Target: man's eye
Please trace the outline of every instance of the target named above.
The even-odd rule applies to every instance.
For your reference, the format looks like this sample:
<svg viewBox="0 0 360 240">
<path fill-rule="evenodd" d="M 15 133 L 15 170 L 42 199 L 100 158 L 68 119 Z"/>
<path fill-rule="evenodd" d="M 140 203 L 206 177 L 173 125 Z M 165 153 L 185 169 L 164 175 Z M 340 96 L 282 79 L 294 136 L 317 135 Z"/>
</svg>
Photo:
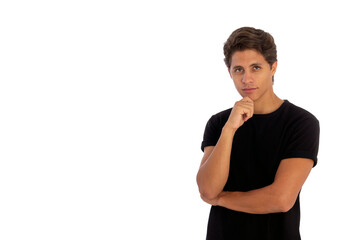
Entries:
<svg viewBox="0 0 360 240">
<path fill-rule="evenodd" d="M 260 70 L 261 68 L 262 67 L 256 66 L 254 66 L 254 70 Z"/>
<path fill-rule="evenodd" d="M 240 68 L 236 69 L 233 71 L 237 73 L 242 72 L 242 69 L 238 69 Z"/>
</svg>

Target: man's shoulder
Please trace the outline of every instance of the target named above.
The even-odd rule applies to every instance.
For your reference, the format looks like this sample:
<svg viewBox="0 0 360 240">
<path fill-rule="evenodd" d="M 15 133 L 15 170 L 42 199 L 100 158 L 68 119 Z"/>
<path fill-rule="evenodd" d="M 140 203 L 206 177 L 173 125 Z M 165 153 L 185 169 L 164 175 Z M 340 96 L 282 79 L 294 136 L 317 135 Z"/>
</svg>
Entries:
<svg viewBox="0 0 360 240">
<path fill-rule="evenodd" d="M 230 109 L 223 110 L 212 115 L 208 121 L 208 125 L 219 128 L 221 128 L 227 121 L 231 112 L 232 108 L 228 108 Z"/>
<path fill-rule="evenodd" d="M 216 122 L 222 122 L 227 121 L 230 115 L 232 108 L 228 108 L 230 109 L 223 110 L 212 115 L 210 119 L 211 121 Z"/>
<path fill-rule="evenodd" d="M 227 108 L 229 109 L 223 110 L 214 114 L 213 117 L 218 118 L 229 117 L 230 114 L 232 110 L 232 108 Z"/>
<path fill-rule="evenodd" d="M 309 111 L 292 103 L 288 101 L 286 101 L 287 103 L 287 115 L 291 118 L 295 120 L 308 120 L 318 122 L 318 120 L 315 116 L 314 114 L 313 114 Z"/>
</svg>

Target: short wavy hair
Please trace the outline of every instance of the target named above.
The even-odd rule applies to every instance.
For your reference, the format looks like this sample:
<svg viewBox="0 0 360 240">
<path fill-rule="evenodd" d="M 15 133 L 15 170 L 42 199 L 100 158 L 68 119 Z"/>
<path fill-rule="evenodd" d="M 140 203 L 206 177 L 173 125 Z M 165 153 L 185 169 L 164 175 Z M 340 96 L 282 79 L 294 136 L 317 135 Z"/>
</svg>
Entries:
<svg viewBox="0 0 360 240">
<path fill-rule="evenodd" d="M 255 50 L 262 54 L 265 59 L 269 64 L 272 68 L 273 63 L 277 61 L 277 52 L 275 43 L 273 37 L 268 33 L 260 29 L 256 29 L 252 27 L 243 27 L 234 31 L 229 37 L 225 43 L 223 48 L 225 57 L 224 60 L 226 65 L 230 70 L 232 56 L 236 51 L 240 51 L 244 50 L 251 49 Z"/>
</svg>

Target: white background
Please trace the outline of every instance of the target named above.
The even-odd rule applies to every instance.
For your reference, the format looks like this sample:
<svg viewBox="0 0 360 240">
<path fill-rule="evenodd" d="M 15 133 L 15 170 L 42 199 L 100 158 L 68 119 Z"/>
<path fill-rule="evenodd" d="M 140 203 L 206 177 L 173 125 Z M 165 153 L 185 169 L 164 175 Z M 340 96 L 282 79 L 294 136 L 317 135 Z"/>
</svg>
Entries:
<svg viewBox="0 0 360 240">
<path fill-rule="evenodd" d="M 353 1 L 208 1 L 71 1 L 1 1 L 0 6 L 0 239 L 205 239 L 209 207 L 199 199 L 195 178 L 202 155 L 200 148 L 204 126 L 211 115 L 232 106 L 239 98 L 223 62 L 222 45 L 232 31 L 245 25 L 263 29 L 273 35 L 277 44 L 279 65 L 274 87 L 278 96 L 310 111 L 320 120 L 321 132 L 319 162 L 304 185 L 301 196 L 302 217 L 301 230 L 303 239 L 360 239 L 358 228 L 359 200 L 358 190 L 359 134 L 359 73 L 360 37 L 358 33 L 359 12 Z"/>
</svg>

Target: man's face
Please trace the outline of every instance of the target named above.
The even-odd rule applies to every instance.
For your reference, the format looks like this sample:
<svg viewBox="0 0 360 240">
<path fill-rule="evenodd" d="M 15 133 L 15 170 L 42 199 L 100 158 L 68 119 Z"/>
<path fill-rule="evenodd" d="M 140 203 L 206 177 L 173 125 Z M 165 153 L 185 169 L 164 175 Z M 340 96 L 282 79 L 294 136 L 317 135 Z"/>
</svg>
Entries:
<svg viewBox="0 0 360 240">
<path fill-rule="evenodd" d="M 255 50 L 244 50 L 242 51 L 237 51 L 232 55 L 231 64 L 229 71 L 230 75 L 234 82 L 236 88 L 242 97 L 248 96 L 255 102 L 261 102 L 269 100 L 273 97 L 272 78 L 276 71 L 277 63 L 276 61 L 271 68 L 269 64 L 265 59 L 260 53 Z"/>
</svg>

